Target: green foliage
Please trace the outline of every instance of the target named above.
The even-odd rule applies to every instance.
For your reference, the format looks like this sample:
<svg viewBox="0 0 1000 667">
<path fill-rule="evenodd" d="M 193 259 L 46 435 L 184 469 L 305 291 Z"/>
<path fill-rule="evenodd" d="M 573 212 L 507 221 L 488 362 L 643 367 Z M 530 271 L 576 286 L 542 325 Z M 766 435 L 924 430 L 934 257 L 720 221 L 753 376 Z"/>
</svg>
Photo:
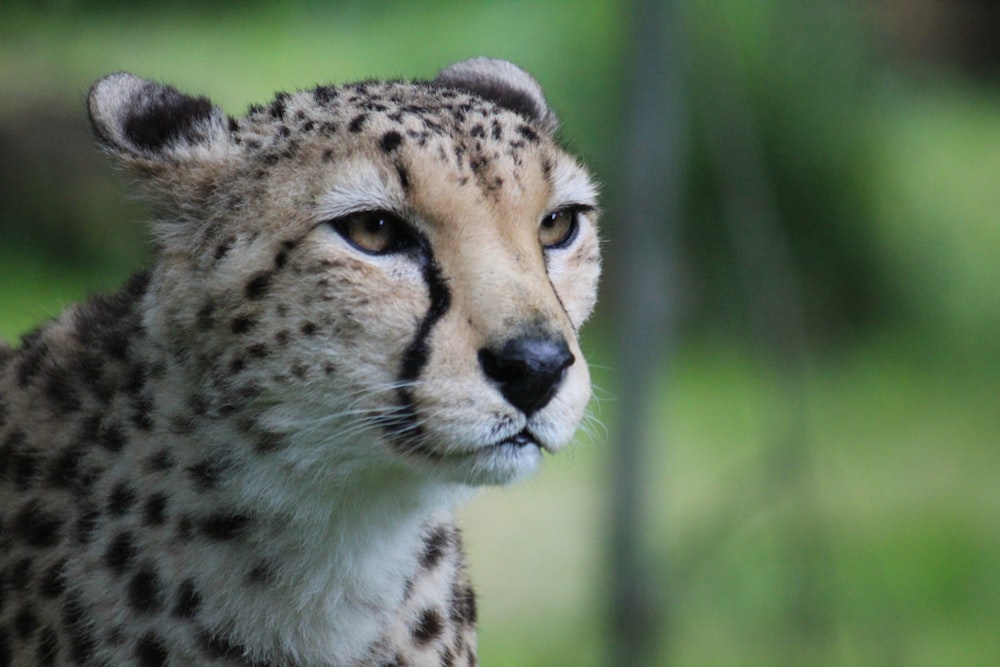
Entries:
<svg viewBox="0 0 1000 667">
<path fill-rule="evenodd" d="M 779 230 L 787 250 L 811 333 L 830 339 L 886 320 L 896 297 L 882 267 L 875 239 L 873 151 L 871 68 L 855 18 L 846 7 L 827 3 L 780 0 L 750 3 L 728 0 L 717 3 L 689 3 L 687 65 L 692 128 L 683 240 L 696 297 L 694 321 L 729 328 L 746 318 L 747 295 L 768 286 L 747 284 L 741 272 L 741 251 L 731 225 L 754 225 L 755 216 L 766 216 Z M 726 169 L 720 162 L 746 166 L 734 176 L 742 183 L 726 185 Z M 764 237 L 757 228 L 750 228 L 750 235 Z"/>
</svg>

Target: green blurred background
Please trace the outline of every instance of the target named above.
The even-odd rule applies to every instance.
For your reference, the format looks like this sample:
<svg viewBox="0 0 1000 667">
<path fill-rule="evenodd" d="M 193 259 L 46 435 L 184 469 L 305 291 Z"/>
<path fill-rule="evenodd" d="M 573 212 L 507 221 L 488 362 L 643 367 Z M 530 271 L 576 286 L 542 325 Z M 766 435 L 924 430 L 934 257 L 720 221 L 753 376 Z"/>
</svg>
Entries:
<svg viewBox="0 0 1000 667">
<path fill-rule="evenodd" d="M 669 337 L 649 366 L 657 370 L 646 404 L 637 544 L 651 650 L 645 662 L 658 665 L 998 665 L 1000 656 L 1000 226 L 1000 12 L 993 2 L 969 0 L 675 0 L 678 114 L 660 119 L 679 132 L 677 197 L 669 221 L 671 252 Z M 549 460 L 537 478 L 513 488 L 487 490 L 462 514 L 481 607 L 481 661 L 486 666 L 613 665 L 610 596 L 611 477 L 625 378 L 616 372 L 621 332 L 615 327 L 627 258 L 621 250 L 627 106 L 633 67 L 633 5 L 605 0 L 430 2 L 208 2 L 10 2 L 0 11 L 0 336 L 10 342 L 67 304 L 95 291 L 112 289 L 149 260 L 141 205 L 92 146 L 82 101 L 92 80 L 123 69 L 208 96 L 234 116 L 277 91 L 370 77 L 430 77 L 448 63 L 478 54 L 512 59 L 536 75 L 561 118 L 565 140 L 592 166 L 605 188 L 606 268 L 603 302 L 583 338 L 597 384 L 591 417 L 572 451 Z M 777 291 L 793 324 L 770 322 L 759 295 Z M 743 220 L 737 192 L 747 193 L 770 227 Z"/>
</svg>

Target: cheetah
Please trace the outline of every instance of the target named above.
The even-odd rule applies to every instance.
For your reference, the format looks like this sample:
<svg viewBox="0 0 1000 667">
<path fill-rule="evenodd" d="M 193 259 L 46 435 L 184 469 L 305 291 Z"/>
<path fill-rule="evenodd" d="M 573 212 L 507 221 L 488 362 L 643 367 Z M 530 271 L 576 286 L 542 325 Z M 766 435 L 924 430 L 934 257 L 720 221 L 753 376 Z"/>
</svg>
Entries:
<svg viewBox="0 0 1000 667">
<path fill-rule="evenodd" d="M 557 121 L 534 77 L 507 61 L 478 58 L 447 66 L 433 80 L 371 80 L 277 95 L 240 118 L 227 117 L 212 101 L 125 73 L 108 75 L 93 86 L 86 101 L 96 140 L 113 162 L 130 172 L 153 209 L 153 268 L 133 276 L 119 292 L 81 302 L 0 353 L 0 665 L 475 666 L 477 606 L 453 512 L 477 487 L 518 481 L 567 444 L 583 416 L 592 389 L 576 334 L 594 307 L 600 270 L 596 183 L 557 139 Z"/>
</svg>

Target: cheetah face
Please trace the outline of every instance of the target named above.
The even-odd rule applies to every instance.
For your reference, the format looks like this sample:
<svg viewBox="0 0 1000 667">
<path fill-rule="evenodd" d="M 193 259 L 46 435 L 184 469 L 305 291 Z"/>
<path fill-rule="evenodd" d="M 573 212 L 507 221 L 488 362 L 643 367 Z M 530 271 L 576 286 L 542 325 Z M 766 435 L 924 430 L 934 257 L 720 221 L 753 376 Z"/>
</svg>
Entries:
<svg viewBox="0 0 1000 667">
<path fill-rule="evenodd" d="M 533 471 L 544 452 L 560 450 L 575 432 L 590 396 L 589 374 L 576 335 L 593 308 L 599 272 L 596 189 L 586 171 L 554 141 L 555 120 L 533 78 L 507 62 L 479 59 L 452 65 L 431 82 L 365 83 L 278 95 L 268 107 L 253 107 L 246 118 L 227 120 L 211 103 L 123 73 L 106 78 L 91 91 L 90 110 L 97 133 L 108 151 L 137 174 L 161 213 L 155 231 L 159 246 L 148 327 L 198 379 L 223 414 L 239 414 L 291 435 L 296 466 L 341 474 L 360 469 L 401 470 L 467 484 L 503 484 Z"/>
</svg>

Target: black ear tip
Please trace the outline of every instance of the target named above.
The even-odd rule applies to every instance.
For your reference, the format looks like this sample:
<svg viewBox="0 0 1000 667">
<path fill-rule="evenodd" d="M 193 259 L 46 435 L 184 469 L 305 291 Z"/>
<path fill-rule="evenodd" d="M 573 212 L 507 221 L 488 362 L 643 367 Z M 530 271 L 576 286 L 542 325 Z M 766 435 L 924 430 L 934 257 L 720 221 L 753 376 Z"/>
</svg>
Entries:
<svg viewBox="0 0 1000 667">
<path fill-rule="evenodd" d="M 456 63 L 442 70 L 434 80 L 435 84 L 469 92 L 491 101 L 499 106 L 518 113 L 535 122 L 547 133 L 554 134 L 558 126 L 558 120 L 547 104 L 540 84 L 523 69 L 506 60 L 478 57 Z"/>
<path fill-rule="evenodd" d="M 176 143 L 196 144 L 207 140 L 213 126 L 221 123 L 222 115 L 207 98 L 186 96 L 172 87 L 149 81 L 125 72 L 120 72 L 103 77 L 91 87 L 88 97 L 88 109 L 95 134 L 100 142 L 110 148 L 132 153 L 152 154 Z"/>
</svg>

